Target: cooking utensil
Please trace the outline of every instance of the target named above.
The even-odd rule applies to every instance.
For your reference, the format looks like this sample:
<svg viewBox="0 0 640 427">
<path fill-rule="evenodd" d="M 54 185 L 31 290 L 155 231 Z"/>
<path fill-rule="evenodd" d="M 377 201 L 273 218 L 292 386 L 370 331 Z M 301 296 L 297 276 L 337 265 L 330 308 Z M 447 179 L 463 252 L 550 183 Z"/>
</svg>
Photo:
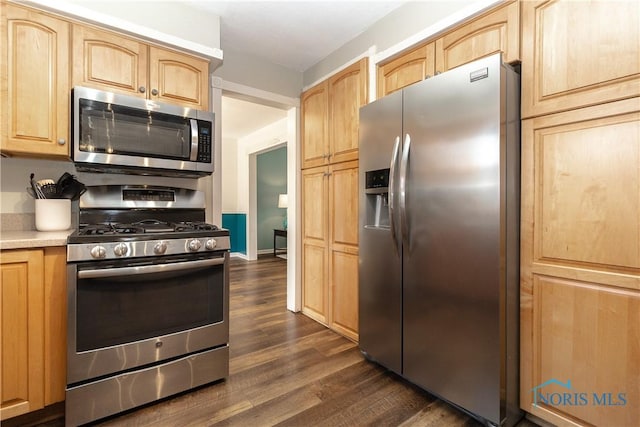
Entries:
<svg viewBox="0 0 640 427">
<path fill-rule="evenodd" d="M 50 199 L 54 199 L 59 198 L 58 194 L 58 190 L 55 182 L 51 179 L 38 180 L 36 184 L 40 187 L 40 188 L 45 198 Z"/>
<path fill-rule="evenodd" d="M 43 199 L 46 197 L 45 196 L 40 188 L 36 182 L 34 182 L 34 178 L 35 174 L 31 172 L 30 177 L 30 182 L 32 189 L 36 196 L 35 197 L 39 199 Z"/>
<path fill-rule="evenodd" d="M 78 200 L 82 194 L 86 191 L 85 185 L 78 181 L 75 176 L 67 172 L 65 172 L 58 180 L 57 185 L 56 183 L 59 197 L 71 199 L 73 201 Z"/>
</svg>

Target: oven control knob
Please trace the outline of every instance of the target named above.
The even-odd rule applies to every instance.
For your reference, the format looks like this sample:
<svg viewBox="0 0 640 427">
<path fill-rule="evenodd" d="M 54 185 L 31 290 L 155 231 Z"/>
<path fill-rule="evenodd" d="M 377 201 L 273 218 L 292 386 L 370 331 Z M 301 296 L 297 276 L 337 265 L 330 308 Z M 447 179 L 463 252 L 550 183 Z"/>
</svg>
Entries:
<svg viewBox="0 0 640 427">
<path fill-rule="evenodd" d="M 126 244 L 124 243 L 120 243 L 116 245 L 113 250 L 115 255 L 119 257 L 121 256 L 125 256 L 128 252 L 128 248 Z"/>
<path fill-rule="evenodd" d="M 166 252 L 167 248 L 167 243 L 163 241 L 156 243 L 153 249 L 153 252 L 157 255 L 162 255 Z"/>
<path fill-rule="evenodd" d="M 91 256 L 94 258 L 105 258 L 106 256 L 106 249 L 102 246 L 94 246 L 90 251 Z"/>
<path fill-rule="evenodd" d="M 216 240 L 214 239 L 208 239 L 205 244 L 206 249 L 208 250 L 212 250 L 216 248 L 217 244 Z"/>
<path fill-rule="evenodd" d="M 199 239 L 194 239 L 190 241 L 189 240 L 188 247 L 189 251 L 195 252 L 199 250 L 202 246 L 202 244 Z"/>
</svg>

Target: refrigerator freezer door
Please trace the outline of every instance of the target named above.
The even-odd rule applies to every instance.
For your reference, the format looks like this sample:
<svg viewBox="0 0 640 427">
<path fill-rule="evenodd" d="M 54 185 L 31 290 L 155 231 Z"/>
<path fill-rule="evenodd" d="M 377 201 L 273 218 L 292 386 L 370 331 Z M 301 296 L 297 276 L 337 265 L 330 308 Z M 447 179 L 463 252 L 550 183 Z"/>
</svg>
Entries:
<svg viewBox="0 0 640 427">
<path fill-rule="evenodd" d="M 401 245 L 395 243 L 390 227 L 376 226 L 373 213 L 379 200 L 378 194 L 366 194 L 365 189 L 365 175 L 367 171 L 390 169 L 395 145 L 402 132 L 402 92 L 397 92 L 360 109 L 359 162 L 360 179 L 359 206 L 359 346 L 366 356 L 397 373 L 401 374 L 402 299 Z M 397 204 L 397 197 L 393 197 L 393 188 L 377 190 L 387 191 L 386 200 Z M 395 234 L 399 240 L 398 220 L 388 222 L 397 229 Z M 390 178 L 390 183 L 396 185 L 397 179 Z M 396 164 L 395 173 L 399 170 Z"/>
<path fill-rule="evenodd" d="M 407 238 L 404 243 L 404 275 L 403 376 L 433 393 L 496 424 L 500 424 L 501 341 L 499 324 L 501 320 L 501 207 L 504 195 L 501 183 L 504 172 L 501 160 L 504 141 L 501 132 L 501 69 L 500 56 L 496 55 L 447 72 L 406 89 L 404 95 L 404 132 L 410 136 L 411 146 L 406 174 Z"/>
</svg>

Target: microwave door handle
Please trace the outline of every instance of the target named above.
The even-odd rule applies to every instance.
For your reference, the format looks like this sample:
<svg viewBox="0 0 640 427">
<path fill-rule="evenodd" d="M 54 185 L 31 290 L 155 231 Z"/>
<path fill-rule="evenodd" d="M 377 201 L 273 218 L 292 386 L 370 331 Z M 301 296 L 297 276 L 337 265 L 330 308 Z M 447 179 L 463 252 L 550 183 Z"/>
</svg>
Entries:
<svg viewBox="0 0 640 427">
<path fill-rule="evenodd" d="M 191 135 L 191 140 L 190 161 L 194 162 L 197 160 L 199 135 L 198 130 L 198 123 L 196 119 L 190 119 Z"/>
</svg>

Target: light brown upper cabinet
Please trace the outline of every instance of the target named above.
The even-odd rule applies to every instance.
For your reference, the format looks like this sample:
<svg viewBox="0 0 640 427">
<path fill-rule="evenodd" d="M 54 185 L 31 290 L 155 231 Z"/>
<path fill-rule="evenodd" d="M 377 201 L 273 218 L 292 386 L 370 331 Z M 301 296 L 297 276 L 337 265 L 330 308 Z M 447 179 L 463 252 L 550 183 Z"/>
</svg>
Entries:
<svg viewBox="0 0 640 427">
<path fill-rule="evenodd" d="M 365 58 L 343 70 L 330 78 L 328 83 L 329 105 L 329 140 L 330 144 L 329 163 L 335 163 L 358 159 L 359 108 L 368 102 L 367 92 L 367 68 L 368 60 Z"/>
<path fill-rule="evenodd" d="M 435 71 L 435 43 L 431 42 L 422 45 L 400 56 L 377 65 L 377 96 L 380 98 L 426 78 L 433 76 Z"/>
<path fill-rule="evenodd" d="M 69 23 L 42 13 L 11 4 L 1 3 L 1 28 L 0 93 L 0 148 L 3 153 L 28 156 L 51 157 L 69 157 L 69 65 L 70 61 L 69 46 Z"/>
<path fill-rule="evenodd" d="M 78 24 L 73 24 L 73 51 L 74 61 L 72 75 L 73 85 L 91 87 L 199 109 L 208 110 L 208 75 L 209 65 L 207 60 L 155 46 L 151 46 L 138 40 L 110 32 Z"/>
<path fill-rule="evenodd" d="M 367 68 L 368 60 L 364 58 L 303 93 L 301 99 L 302 169 L 358 159 L 358 148 L 359 108 L 367 103 Z"/>
<path fill-rule="evenodd" d="M 524 118 L 573 109 L 640 95 L 640 1 L 598 1 L 580 2 L 559 0 L 555 1 L 522 1 L 522 114 Z"/>
<path fill-rule="evenodd" d="M 439 38 L 435 42 L 435 73 L 440 73 L 489 55 L 499 52 L 503 52 L 503 59 L 506 63 L 520 60 L 519 39 L 520 26 L 519 11 L 520 1 L 508 1 L 502 6 L 469 22 L 465 23 L 459 27 Z"/>
<path fill-rule="evenodd" d="M 302 147 L 302 167 L 307 168 L 324 165 L 328 163 L 327 156 L 329 149 L 328 126 L 329 128 L 328 109 L 328 81 L 323 82 L 309 89 L 302 94 L 301 99 L 301 125 Z"/>
<path fill-rule="evenodd" d="M 167 49 L 151 46 L 149 50 L 149 74 L 151 90 L 151 99 L 156 99 L 165 102 L 185 106 L 191 106 L 203 110 L 209 110 L 209 61 Z"/>
</svg>

